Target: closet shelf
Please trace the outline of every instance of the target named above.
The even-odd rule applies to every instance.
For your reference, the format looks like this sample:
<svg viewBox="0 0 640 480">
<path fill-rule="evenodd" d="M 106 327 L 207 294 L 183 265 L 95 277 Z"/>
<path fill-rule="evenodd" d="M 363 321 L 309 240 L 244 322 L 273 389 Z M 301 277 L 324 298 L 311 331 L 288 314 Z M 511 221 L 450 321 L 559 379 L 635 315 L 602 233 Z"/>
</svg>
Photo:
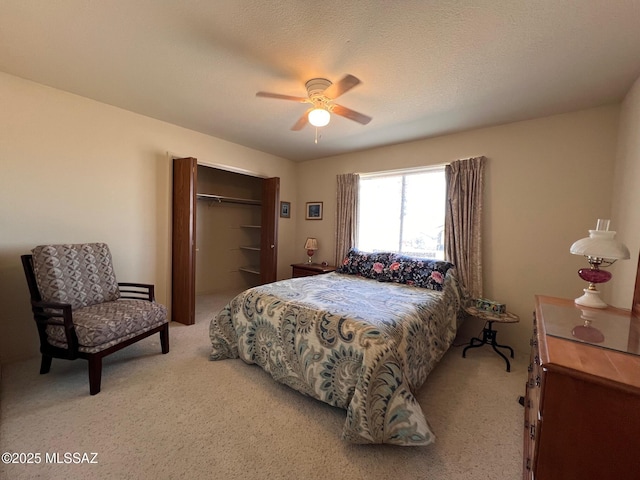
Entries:
<svg viewBox="0 0 640 480">
<path fill-rule="evenodd" d="M 258 229 L 262 227 L 259 225 L 240 225 L 241 228 L 256 228 Z"/>
<path fill-rule="evenodd" d="M 260 251 L 260 247 L 258 246 L 240 246 L 239 248 L 241 249 L 255 251 Z"/>
<path fill-rule="evenodd" d="M 243 266 L 245 267 L 240 267 L 239 270 L 242 271 L 250 273 L 259 275 L 260 273 L 259 267 L 257 266 Z"/>
<path fill-rule="evenodd" d="M 196 195 L 197 199 L 202 200 L 209 200 L 214 201 L 220 203 L 232 203 L 250 205 L 261 205 L 261 201 L 257 200 L 240 198 L 211 194 L 198 193 Z"/>
</svg>

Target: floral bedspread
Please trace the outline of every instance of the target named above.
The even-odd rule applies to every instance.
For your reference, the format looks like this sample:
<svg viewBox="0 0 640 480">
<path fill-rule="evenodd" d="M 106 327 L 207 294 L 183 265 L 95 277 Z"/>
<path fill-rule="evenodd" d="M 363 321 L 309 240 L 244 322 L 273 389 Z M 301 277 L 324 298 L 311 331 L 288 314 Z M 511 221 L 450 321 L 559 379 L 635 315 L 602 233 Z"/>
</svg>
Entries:
<svg viewBox="0 0 640 480">
<path fill-rule="evenodd" d="M 386 283 L 360 277 L 335 273 L 285 280 L 252 288 L 235 297 L 210 323 L 211 359 L 240 358 L 246 362 L 259 365 L 276 380 L 318 400 L 348 410 L 342 438 L 353 443 L 386 443 L 402 445 L 428 445 L 435 438 L 414 394 L 452 343 L 460 322 L 461 299 L 454 272 L 447 273 L 444 291 L 436 291 L 394 283 Z"/>
</svg>

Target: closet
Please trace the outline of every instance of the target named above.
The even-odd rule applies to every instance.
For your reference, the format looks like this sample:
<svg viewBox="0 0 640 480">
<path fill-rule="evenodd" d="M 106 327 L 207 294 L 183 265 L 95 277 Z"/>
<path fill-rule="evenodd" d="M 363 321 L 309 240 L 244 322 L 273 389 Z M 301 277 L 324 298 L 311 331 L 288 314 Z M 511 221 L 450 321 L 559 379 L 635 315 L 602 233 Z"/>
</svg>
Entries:
<svg viewBox="0 0 640 480">
<path fill-rule="evenodd" d="M 279 191 L 279 178 L 263 178 L 198 164 L 195 158 L 173 159 L 173 220 L 172 249 L 172 320 L 186 324 L 195 324 L 195 295 L 233 289 L 239 291 L 254 286 L 275 281 L 277 276 L 277 230 Z"/>
</svg>

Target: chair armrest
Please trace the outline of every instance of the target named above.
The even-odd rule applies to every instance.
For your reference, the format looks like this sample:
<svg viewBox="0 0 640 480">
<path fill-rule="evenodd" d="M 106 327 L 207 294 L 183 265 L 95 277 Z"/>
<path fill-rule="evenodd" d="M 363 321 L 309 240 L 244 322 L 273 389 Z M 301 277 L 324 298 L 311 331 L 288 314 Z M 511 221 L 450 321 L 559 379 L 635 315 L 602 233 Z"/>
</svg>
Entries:
<svg viewBox="0 0 640 480">
<path fill-rule="evenodd" d="M 73 321 L 72 308 L 70 304 L 38 300 L 32 300 L 31 302 L 35 320 L 36 320 L 41 340 L 46 342 L 46 326 L 51 325 L 63 326 L 67 343 L 70 351 L 77 352 L 78 348 L 78 341 Z"/>
<path fill-rule="evenodd" d="M 153 284 L 135 283 L 123 282 L 119 282 L 118 285 L 120 289 L 121 298 L 149 300 L 151 302 L 155 301 L 155 290 Z"/>
</svg>

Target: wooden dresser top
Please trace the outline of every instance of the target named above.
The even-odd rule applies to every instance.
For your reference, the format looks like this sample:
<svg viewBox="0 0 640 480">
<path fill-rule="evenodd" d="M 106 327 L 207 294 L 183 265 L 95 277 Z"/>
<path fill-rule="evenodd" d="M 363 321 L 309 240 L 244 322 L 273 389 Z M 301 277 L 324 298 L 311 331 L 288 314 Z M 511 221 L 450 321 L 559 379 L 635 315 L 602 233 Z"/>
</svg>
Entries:
<svg viewBox="0 0 640 480">
<path fill-rule="evenodd" d="M 551 335 L 548 333 L 546 324 L 553 320 L 544 318 L 545 312 L 553 312 L 553 316 L 564 316 L 568 319 L 580 318 L 583 309 L 578 309 L 572 300 L 543 296 L 536 296 L 536 316 L 538 320 L 540 357 L 542 367 L 551 371 L 558 370 L 574 376 L 583 377 L 592 377 L 591 380 L 632 391 L 636 394 L 640 393 L 640 356 Z M 637 351 L 640 340 L 640 319 L 632 315 L 630 311 L 611 307 L 604 309 L 587 309 L 593 325 L 597 325 L 598 317 L 605 317 L 610 321 L 620 317 L 621 324 L 629 326 L 628 340 L 631 351 Z"/>
</svg>

